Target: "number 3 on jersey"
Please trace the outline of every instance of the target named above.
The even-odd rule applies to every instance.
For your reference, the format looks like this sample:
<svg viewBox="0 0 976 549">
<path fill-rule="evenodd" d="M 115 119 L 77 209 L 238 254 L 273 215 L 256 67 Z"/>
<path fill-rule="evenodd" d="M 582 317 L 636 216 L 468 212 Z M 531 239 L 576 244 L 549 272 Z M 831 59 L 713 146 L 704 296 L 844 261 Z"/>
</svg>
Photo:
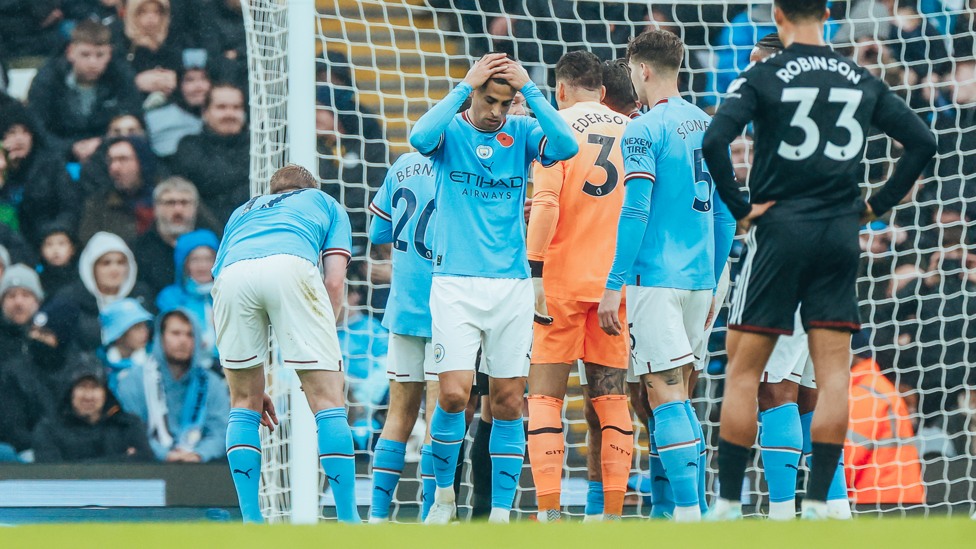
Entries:
<svg viewBox="0 0 976 549">
<path fill-rule="evenodd" d="M 820 129 L 810 115 L 820 90 L 816 88 L 783 88 L 781 102 L 796 102 L 798 105 L 789 125 L 800 129 L 804 134 L 803 141 L 798 145 L 790 145 L 784 141 L 780 142 L 778 153 L 783 159 L 799 161 L 807 159 L 816 152 L 820 144 Z M 851 134 L 848 143 L 842 146 L 828 141 L 824 148 L 824 156 L 836 161 L 847 161 L 859 153 L 864 142 L 863 130 L 854 117 L 864 94 L 861 90 L 845 88 L 831 88 L 828 97 L 828 103 L 844 103 L 835 125 L 845 129 Z"/>
<path fill-rule="evenodd" d="M 416 211 L 417 205 L 416 195 L 409 188 L 399 187 L 392 197 L 392 203 L 395 208 L 401 199 L 405 202 L 405 207 L 394 228 L 393 237 L 393 246 L 395 250 L 408 253 L 409 243 L 399 238 L 406 225 Z M 426 247 L 425 240 L 429 221 L 436 207 L 433 198 L 427 204 L 421 212 L 417 221 L 413 241 L 415 251 L 422 257 L 428 260 L 432 260 L 432 251 Z"/>
</svg>

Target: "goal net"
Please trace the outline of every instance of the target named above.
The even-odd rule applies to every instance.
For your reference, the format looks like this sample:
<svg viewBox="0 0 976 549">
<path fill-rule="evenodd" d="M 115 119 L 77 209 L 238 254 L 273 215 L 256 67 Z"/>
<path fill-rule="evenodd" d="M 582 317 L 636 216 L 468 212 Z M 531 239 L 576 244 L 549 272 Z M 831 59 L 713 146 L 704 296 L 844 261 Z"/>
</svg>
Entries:
<svg viewBox="0 0 976 549">
<path fill-rule="evenodd" d="M 462 79 L 473 60 L 490 51 L 507 51 L 525 64 L 544 92 L 552 89 L 554 64 L 566 50 L 589 49 L 605 60 L 623 56 L 628 39 L 648 28 L 665 28 L 678 34 L 688 46 L 679 86 L 686 97 L 711 113 L 729 84 L 746 65 L 753 44 L 774 30 L 771 3 L 733 4 L 711 0 L 680 0 L 666 4 L 549 0 L 316 0 L 314 19 L 289 27 L 285 0 L 245 0 L 250 80 L 253 191 L 263 193 L 272 170 L 289 159 L 286 117 L 289 79 L 311 77 L 288 69 L 288 35 L 314 32 L 316 104 L 300 106 L 316 123 L 316 167 L 324 188 L 344 205 L 353 224 L 353 258 L 340 334 L 349 371 L 348 405 L 357 445 L 360 506 L 368 506 L 371 449 L 384 420 L 386 332 L 379 326 L 389 291 L 390 249 L 367 242 L 367 206 L 392 160 L 410 149 L 406 139 L 413 123 Z M 831 3 L 827 41 L 896 89 L 938 134 L 939 154 L 908 198 L 892 214 L 861 231 L 862 261 L 858 286 L 864 333 L 853 341 L 856 354 L 846 472 L 856 513 L 969 513 L 973 510 L 976 438 L 976 379 L 969 349 L 976 340 L 976 257 L 970 253 L 976 216 L 976 83 L 973 47 L 975 0 L 857 0 Z M 292 516 L 294 430 L 291 426 L 287 372 L 272 368 L 269 377 L 283 423 L 275 435 L 264 434 L 263 506 L 267 517 L 284 520 Z M 709 496 L 716 494 L 715 455 L 725 367 L 725 308 L 709 344 L 710 359 L 697 388 L 695 406 L 704 426 L 710 449 Z M 563 498 L 571 513 L 581 513 L 585 498 L 586 428 L 576 375 L 565 403 L 567 451 Z M 863 189 L 867 196 L 880 188 L 901 152 L 901 145 L 875 132 L 869 138 L 863 162 Z M 407 463 L 391 519 L 406 522 L 417 520 L 420 487 L 417 463 Z M 758 451 L 745 483 L 744 503 L 760 512 L 768 500 Z M 739 181 L 748 181 L 751 141 L 747 133 L 732 146 Z M 533 512 L 535 496 L 527 463 L 515 503 L 517 513 Z M 647 472 L 647 433 L 635 422 L 635 477 Z M 462 517 L 472 502 L 470 458 L 466 455 L 460 502 Z M 324 476 L 318 475 L 318 514 L 334 517 Z M 636 490 L 627 495 L 630 516 L 647 515 L 646 494 Z M 732 279 L 741 246 L 733 249 Z"/>
</svg>

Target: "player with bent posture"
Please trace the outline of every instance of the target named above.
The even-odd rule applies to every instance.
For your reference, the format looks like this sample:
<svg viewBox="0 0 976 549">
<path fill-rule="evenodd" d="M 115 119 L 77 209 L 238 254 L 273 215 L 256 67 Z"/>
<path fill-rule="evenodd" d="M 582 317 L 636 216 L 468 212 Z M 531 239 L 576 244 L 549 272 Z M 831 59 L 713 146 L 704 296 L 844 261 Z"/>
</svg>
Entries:
<svg viewBox="0 0 976 549">
<path fill-rule="evenodd" d="M 400 156 L 391 167 L 383 184 L 369 206 L 374 216 L 370 225 L 370 239 L 375 244 L 393 243 L 391 292 L 382 324 L 390 331 L 387 373 L 390 383 L 389 411 L 380 437 L 375 447 L 372 465 L 373 477 L 372 501 L 369 522 L 373 524 L 388 522 L 391 502 L 404 466 L 406 443 L 417 420 L 426 382 L 429 437 L 430 415 L 437 397 L 437 377 L 432 373 L 433 355 L 429 301 L 431 282 L 432 253 L 428 233 L 434 211 L 434 180 L 431 161 L 419 153 L 409 153 Z M 421 474 L 423 478 L 422 520 L 432 504 L 433 493 L 432 464 L 429 441 L 425 441 L 422 451 Z"/>
<path fill-rule="evenodd" d="M 701 140 L 710 120 L 707 114 L 681 98 L 677 86 L 678 71 L 684 58 L 684 45 L 672 32 L 654 30 L 636 37 L 627 48 L 631 74 L 640 101 L 652 107 L 628 126 L 622 143 L 626 192 L 619 224 L 614 260 L 599 309 L 600 327 L 614 336 L 625 332 L 618 314 L 623 284 L 628 286 L 627 305 L 635 373 L 644 383 L 654 422 L 654 438 L 675 498 L 674 519 L 678 522 L 698 522 L 705 505 L 703 475 L 699 475 L 704 442 L 700 424 L 687 396 L 691 372 L 705 359 L 705 329 L 717 285 L 731 248 L 733 230 L 727 210 L 713 198 L 712 182 L 701 156 Z"/>
<path fill-rule="evenodd" d="M 333 198 L 318 189 L 317 179 L 301 166 L 289 165 L 278 170 L 270 180 L 270 194 L 255 197 L 234 211 L 226 226 L 213 270 L 215 280 L 213 289 L 216 341 L 230 390 L 231 407 L 227 432 L 227 454 L 245 522 L 263 522 L 258 501 L 261 460 L 259 427 L 265 383 L 263 365 L 269 354 L 268 327 L 274 327 L 283 367 L 296 369 L 317 424 L 320 459 L 335 496 L 338 520 L 350 523 L 361 523 L 355 500 L 355 467 L 353 441 L 345 410 L 342 359 L 334 321 L 343 297 L 346 266 L 351 254 L 351 230 L 347 214 Z M 324 263 L 325 283 L 317 265 L 321 256 Z"/>
<path fill-rule="evenodd" d="M 761 374 L 780 335 L 791 335 L 797 306 L 807 333 L 819 395 L 811 426 L 812 450 L 811 473 L 803 506 L 803 519 L 827 518 L 827 494 L 841 454 L 848 427 L 848 393 L 850 358 L 850 333 L 860 329 L 855 285 L 859 258 L 858 232 L 862 220 L 885 213 L 904 197 L 935 152 L 937 146 L 931 132 L 894 92 L 852 61 L 833 52 L 823 41 L 823 25 L 829 15 L 825 0 L 775 0 L 774 19 L 785 49 L 744 71 L 729 87 L 729 93 L 705 135 L 704 151 L 720 195 L 744 226 L 754 223 L 747 236 L 748 253 L 734 294 L 727 341 L 730 361 L 721 418 L 719 450 L 720 497 L 707 518 L 725 520 L 741 517 L 740 495 L 746 464 L 756 433 L 756 400 Z M 865 138 L 873 125 L 904 145 L 905 151 L 886 185 L 866 202 L 861 199 L 858 183 Z M 755 130 L 756 155 L 750 181 L 752 204 L 743 199 L 731 174 L 727 148 L 751 120 Z"/>
<path fill-rule="evenodd" d="M 437 209 L 433 239 L 433 280 L 431 290 L 432 340 L 434 347 L 434 371 L 439 374 L 440 390 L 431 425 L 432 448 L 436 486 L 435 500 L 425 524 L 447 524 L 457 512 L 453 488 L 458 450 L 465 433 L 464 411 L 471 390 L 477 351 L 481 347 L 488 372 L 493 425 L 489 444 L 492 466 L 492 522 L 508 522 L 524 458 L 525 444 L 522 410 L 533 324 L 533 291 L 526 254 L 523 205 L 529 164 L 538 158 L 546 165 L 573 157 L 579 149 L 568 126 L 530 80 L 521 65 L 502 54 L 488 54 L 475 63 L 463 81 L 418 121 L 410 136 L 411 145 L 433 160 Z M 538 118 L 506 116 L 517 91 L 521 91 Z M 455 112 L 469 95 L 473 101 L 470 108 L 459 115 Z"/>
<path fill-rule="evenodd" d="M 566 53 L 556 65 L 556 99 L 561 117 L 569 124 L 580 150 L 576 156 L 547 168 L 537 165 L 534 170 L 534 196 L 527 238 L 529 264 L 535 285 L 537 317 L 528 382 L 529 396 L 528 450 L 537 494 L 540 522 L 560 521 L 560 497 L 565 445 L 563 434 L 562 408 L 571 366 L 579 359 L 584 360 L 589 395 L 602 429 L 602 477 L 605 505 L 604 520 L 619 522 L 632 460 L 633 428 L 625 391 L 629 351 L 627 337 L 611 337 L 600 329 L 596 311 L 613 257 L 616 227 L 623 201 L 623 189 L 618 187 L 624 169 L 619 144 L 630 119 L 599 103 L 606 92 L 603 86 L 603 65 L 593 53 L 582 51 Z"/>
</svg>

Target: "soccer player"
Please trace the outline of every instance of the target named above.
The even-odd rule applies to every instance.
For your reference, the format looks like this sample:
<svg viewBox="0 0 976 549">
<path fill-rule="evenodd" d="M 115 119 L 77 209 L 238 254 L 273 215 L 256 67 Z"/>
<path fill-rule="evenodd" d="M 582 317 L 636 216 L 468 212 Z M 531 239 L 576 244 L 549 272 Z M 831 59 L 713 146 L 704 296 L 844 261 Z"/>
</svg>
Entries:
<svg viewBox="0 0 976 549">
<path fill-rule="evenodd" d="M 758 391 L 758 400 L 761 426 L 760 443 L 764 471 L 768 486 L 770 499 L 769 516 L 771 520 L 795 520 L 796 485 L 800 454 L 810 454 L 810 427 L 817 396 L 812 363 L 809 353 L 807 337 L 797 313 L 793 335 L 780 337 L 766 365 Z M 828 518 L 851 519 L 851 514 L 844 473 L 842 453 L 827 496 Z M 784 48 L 777 33 L 771 33 L 760 40 L 751 52 L 750 62 L 758 62 Z"/>
<path fill-rule="evenodd" d="M 747 459 L 756 434 L 756 398 L 761 375 L 779 336 L 793 334 L 795 309 L 799 306 L 820 393 L 811 426 L 812 450 L 811 472 L 802 517 L 821 520 L 827 516 L 826 496 L 840 458 L 848 426 L 848 393 L 851 332 L 860 330 L 855 283 L 859 258 L 858 232 L 863 220 L 884 214 L 904 197 L 937 149 L 933 135 L 900 98 L 866 70 L 834 52 L 823 40 L 823 25 L 829 14 L 825 0 L 776 0 L 773 18 L 786 49 L 747 69 L 732 84 L 705 136 L 704 151 L 719 193 L 743 227 L 753 226 L 746 237 L 748 249 L 733 300 L 727 342 L 730 359 L 722 409 L 719 449 L 720 496 L 708 518 L 722 521 L 741 517 L 740 495 Z M 886 186 L 864 202 L 857 184 L 866 137 L 872 125 L 898 141 L 906 148 Z M 728 146 L 751 120 L 754 126 L 756 153 L 750 183 L 752 205 L 744 199 L 731 175 Z"/>
<path fill-rule="evenodd" d="M 215 281 L 213 291 L 216 341 L 230 390 L 231 404 L 227 433 L 227 455 L 245 522 L 263 522 L 258 499 L 261 464 L 259 425 L 263 418 L 265 377 L 262 366 L 269 354 L 268 328 L 274 327 L 283 367 L 296 369 L 318 428 L 319 457 L 335 496 L 338 520 L 349 523 L 361 523 L 355 500 L 355 467 L 353 441 L 344 404 L 344 383 L 341 354 L 334 321 L 343 297 L 345 268 L 350 257 L 351 231 L 347 214 L 333 198 L 321 191 L 314 175 L 298 165 L 288 165 L 278 170 L 270 180 L 270 194 L 255 197 L 234 211 L 226 226 L 213 269 Z M 318 267 L 320 256 L 324 264 L 325 282 Z"/>
<path fill-rule="evenodd" d="M 571 367 L 580 359 L 584 361 L 589 395 L 602 431 L 602 477 L 605 503 L 604 521 L 619 521 L 632 460 L 633 437 L 632 422 L 625 391 L 625 380 L 629 358 L 628 337 L 612 337 L 599 328 L 597 308 L 613 257 L 616 228 L 623 199 L 623 161 L 619 146 L 629 118 L 599 103 L 604 95 L 602 62 L 591 52 L 577 51 L 564 54 L 555 67 L 555 96 L 560 115 L 572 129 L 580 151 L 574 158 L 547 167 L 536 165 L 533 176 L 534 187 L 533 206 L 527 234 L 528 258 L 535 290 L 536 309 L 549 319 L 535 326 L 528 382 L 528 449 L 537 496 L 540 523 L 560 521 L 560 495 L 565 447 L 563 435 L 562 409 Z"/>
<path fill-rule="evenodd" d="M 407 441 L 417 420 L 426 382 L 428 411 L 432 410 L 437 397 L 437 378 L 432 372 L 433 358 L 429 301 L 432 272 L 432 254 L 429 234 L 435 209 L 433 168 L 430 160 L 419 153 L 408 153 L 400 156 L 390 169 L 383 184 L 369 206 L 374 216 L 370 225 L 370 239 L 375 244 L 393 243 L 391 290 L 383 324 L 390 332 L 387 374 L 390 381 L 389 409 L 386 422 L 374 450 L 372 501 L 369 522 L 375 524 L 388 522 L 391 502 L 403 468 Z M 425 440 L 421 455 L 421 470 L 423 489 L 422 519 L 426 517 L 433 497 L 433 466 L 429 440 Z M 430 418 L 428 413 L 428 436 Z"/>
<path fill-rule="evenodd" d="M 493 424 L 489 442 L 492 466 L 492 505 L 490 522 L 508 522 L 523 462 L 525 446 L 522 410 L 533 324 L 533 290 L 526 256 L 524 215 L 525 185 L 531 162 L 539 158 L 544 165 L 572 158 L 579 149 L 570 129 L 529 78 L 523 66 L 501 54 L 488 54 L 474 64 L 462 82 L 418 121 L 410 136 L 411 145 L 433 160 L 437 209 L 433 235 L 433 279 L 431 291 L 432 340 L 434 348 L 434 372 L 438 373 L 440 390 L 431 425 L 436 494 L 425 524 L 447 524 L 456 513 L 453 485 L 459 446 L 465 433 L 464 411 L 471 390 L 477 351 L 481 347 L 490 379 L 490 393 Z M 537 118 L 506 116 L 516 93 L 521 91 Z M 466 112 L 454 114 L 469 95 L 473 103 Z"/>
<path fill-rule="evenodd" d="M 622 145 L 626 190 L 613 264 L 599 308 L 600 325 L 608 334 L 621 335 L 625 326 L 618 314 L 624 283 L 628 285 L 627 307 L 634 370 L 645 386 L 654 421 L 654 439 L 675 499 L 674 519 L 678 522 L 700 521 L 699 470 L 704 442 L 699 421 L 688 398 L 690 373 L 705 359 L 705 329 L 719 277 L 724 267 L 733 234 L 721 220 L 723 209 L 713 202 L 711 179 L 701 156 L 701 140 L 710 120 L 707 114 L 680 97 L 677 85 L 678 71 L 684 58 L 684 45 L 673 32 L 653 30 L 636 37 L 627 48 L 631 74 L 640 101 L 652 108 L 628 125 Z"/>
</svg>

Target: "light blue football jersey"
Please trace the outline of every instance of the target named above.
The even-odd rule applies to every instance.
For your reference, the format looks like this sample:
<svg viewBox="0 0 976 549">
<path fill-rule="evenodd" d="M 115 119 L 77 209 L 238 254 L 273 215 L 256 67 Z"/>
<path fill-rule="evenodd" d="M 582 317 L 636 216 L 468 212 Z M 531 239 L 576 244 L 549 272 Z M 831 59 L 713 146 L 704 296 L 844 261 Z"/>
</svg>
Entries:
<svg viewBox="0 0 976 549">
<path fill-rule="evenodd" d="M 433 276 L 473 276 L 493 278 L 530 278 L 526 250 L 523 206 L 526 194 L 526 180 L 531 163 L 539 157 L 545 146 L 545 136 L 537 120 L 527 116 L 509 116 L 498 130 L 491 132 L 479 130 L 468 120 L 465 112 L 456 115 L 444 133 L 440 144 L 431 157 L 435 169 L 437 214 L 434 225 L 433 246 Z"/>
<path fill-rule="evenodd" d="M 370 226 L 370 239 L 375 244 L 393 243 L 391 291 L 382 323 L 391 333 L 431 338 L 431 316 L 429 302 L 432 279 L 432 219 L 435 210 L 433 166 L 431 160 L 418 153 L 402 154 L 389 170 L 383 183 L 368 209 L 374 214 Z"/>
<path fill-rule="evenodd" d="M 694 105 L 680 98 L 673 97 L 661 101 L 628 125 L 621 144 L 626 174 L 625 184 L 637 180 L 651 181 L 651 185 L 639 185 L 640 189 L 649 189 L 651 196 L 634 196 L 643 191 L 627 186 L 614 265 L 608 279 L 608 288 L 617 289 L 623 284 L 691 290 L 714 289 L 716 284 L 715 262 L 716 246 L 715 222 L 716 208 L 712 179 L 703 160 L 701 148 L 704 133 L 712 118 Z M 639 203 L 646 214 L 643 234 L 626 234 L 629 225 L 628 206 L 632 208 Z"/>
<path fill-rule="evenodd" d="M 235 210 L 226 225 L 212 272 L 216 279 L 221 269 L 239 261 L 283 254 L 301 257 L 317 265 L 321 254 L 351 256 L 351 229 L 348 215 L 332 197 L 317 189 L 303 189 L 279 194 L 257 196 Z"/>
</svg>

